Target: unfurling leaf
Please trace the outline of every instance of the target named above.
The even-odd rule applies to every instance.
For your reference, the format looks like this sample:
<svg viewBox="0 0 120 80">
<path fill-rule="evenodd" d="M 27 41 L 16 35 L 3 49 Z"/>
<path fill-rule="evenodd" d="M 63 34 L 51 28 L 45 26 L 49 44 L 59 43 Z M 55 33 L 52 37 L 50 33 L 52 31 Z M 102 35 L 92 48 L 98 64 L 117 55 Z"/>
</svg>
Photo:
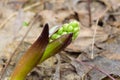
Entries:
<svg viewBox="0 0 120 80">
<path fill-rule="evenodd" d="M 48 39 L 49 33 L 48 24 L 46 24 L 43 30 L 43 31 L 39 37 L 27 51 L 21 58 L 18 62 L 18 63 L 15 68 L 10 78 L 10 80 L 25 80 L 25 79 L 27 75 L 38 63 L 43 54 L 44 51 L 49 41 L 49 37 Z"/>
<path fill-rule="evenodd" d="M 68 45 L 69 45 L 72 40 L 72 34 L 67 34 L 65 35 L 64 35 L 57 39 L 49 43 L 47 47 L 46 48 L 45 52 L 43 54 L 42 58 L 41 58 L 39 63 L 40 63 L 52 56 L 56 54 L 66 47 Z"/>
<path fill-rule="evenodd" d="M 78 22 L 77 21 L 73 21 L 69 23 L 67 23 L 65 24 L 56 31 L 56 28 L 59 28 L 57 27 L 54 28 L 53 26 L 52 33 L 55 28 L 55 33 L 50 36 L 49 40 L 50 42 L 47 47 L 42 57 L 43 58 L 41 58 L 39 63 L 43 62 L 43 61 L 52 56 L 56 54 L 66 47 L 67 45 L 67 43 L 73 41 L 71 40 L 75 40 L 79 33 L 80 27 Z M 51 34 L 51 29 L 50 32 Z M 66 46 L 64 46 L 65 44 Z"/>
</svg>

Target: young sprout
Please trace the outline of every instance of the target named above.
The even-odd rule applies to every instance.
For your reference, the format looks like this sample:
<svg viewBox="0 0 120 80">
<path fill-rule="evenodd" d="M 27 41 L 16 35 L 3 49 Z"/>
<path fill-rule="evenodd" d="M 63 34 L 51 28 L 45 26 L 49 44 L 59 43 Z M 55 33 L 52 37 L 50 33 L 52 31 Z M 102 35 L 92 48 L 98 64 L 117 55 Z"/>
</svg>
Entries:
<svg viewBox="0 0 120 80">
<path fill-rule="evenodd" d="M 65 24 L 60 28 L 52 35 L 51 36 L 49 39 L 51 39 L 48 41 L 50 41 L 44 53 L 43 54 L 42 58 L 41 58 L 39 63 L 41 63 L 48 58 L 54 55 L 60 51 L 66 47 L 64 47 L 62 46 L 66 44 L 63 44 L 68 42 L 63 41 L 65 38 L 65 37 L 68 37 L 65 35 L 70 34 L 72 34 L 72 41 L 76 39 L 79 33 L 80 29 L 79 23 L 76 21 L 72 21 L 74 22 L 71 22 L 67 24 Z M 64 38 L 62 39 L 61 36 L 63 36 Z M 70 39 L 69 37 L 68 39 Z M 62 43 L 60 42 L 64 42 Z"/>
<path fill-rule="evenodd" d="M 31 46 L 26 52 L 20 59 L 17 64 L 12 74 L 11 75 L 9 80 L 25 80 L 26 77 L 29 72 L 38 64 L 43 62 L 43 61 L 56 54 L 69 45 L 71 42 L 72 41 L 78 36 L 80 28 L 79 25 L 80 24 L 76 21 L 72 21 L 74 22 L 71 22 L 67 24 L 65 24 L 52 35 L 51 35 L 49 39 L 49 28 L 48 24 L 46 24 L 41 34 L 35 42 Z"/>
<path fill-rule="evenodd" d="M 42 56 L 44 51 L 45 51 L 45 49 L 47 46 L 49 39 L 48 41 L 49 37 L 49 32 L 48 34 L 49 30 L 48 25 L 46 24 L 42 32 L 42 33 L 38 38 L 26 52 L 24 55 L 23 53 L 23 55 L 18 62 L 13 72 L 10 77 L 10 80 L 25 80 L 25 79 L 27 75 L 38 63 Z"/>
<path fill-rule="evenodd" d="M 23 24 L 24 27 L 26 27 L 30 24 L 28 22 L 24 21 Z"/>
</svg>

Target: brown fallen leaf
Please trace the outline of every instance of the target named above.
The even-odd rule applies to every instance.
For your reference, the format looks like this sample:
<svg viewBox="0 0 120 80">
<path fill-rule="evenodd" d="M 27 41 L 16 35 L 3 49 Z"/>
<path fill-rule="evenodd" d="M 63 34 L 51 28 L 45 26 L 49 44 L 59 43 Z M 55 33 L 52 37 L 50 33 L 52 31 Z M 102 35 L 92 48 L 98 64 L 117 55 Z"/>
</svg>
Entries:
<svg viewBox="0 0 120 80">
<path fill-rule="evenodd" d="M 81 29 L 78 37 L 72 44 L 67 47 L 69 51 L 81 52 L 80 51 L 88 52 L 88 48 L 90 52 L 91 50 L 91 45 L 93 41 L 93 37 L 94 31 L 95 26 L 93 25 L 94 26 L 90 28 L 92 29 L 88 28 L 87 28 L 83 26 L 81 26 Z M 99 27 L 100 26 L 96 26 L 98 27 L 96 36 L 95 39 L 95 43 L 100 43 L 106 41 L 108 37 L 108 35 L 104 30 L 104 29 Z M 90 53 L 89 51 L 88 55 Z"/>
<path fill-rule="evenodd" d="M 100 54 L 100 55 L 105 57 L 111 60 L 120 60 L 120 54 L 118 53 L 112 53 L 108 51 L 104 51 L 104 52 Z"/>
</svg>

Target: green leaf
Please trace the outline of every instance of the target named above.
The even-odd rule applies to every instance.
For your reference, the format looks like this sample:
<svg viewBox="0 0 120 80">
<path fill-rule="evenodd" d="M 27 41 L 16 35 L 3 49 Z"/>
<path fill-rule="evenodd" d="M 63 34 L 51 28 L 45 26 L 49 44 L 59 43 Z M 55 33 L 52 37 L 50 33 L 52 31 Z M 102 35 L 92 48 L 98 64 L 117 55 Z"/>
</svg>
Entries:
<svg viewBox="0 0 120 80">
<path fill-rule="evenodd" d="M 56 54 L 66 47 L 68 45 L 69 45 L 72 40 L 72 34 L 68 34 L 64 35 L 57 39 L 49 43 L 44 53 L 43 54 L 43 55 L 39 63 L 42 63 L 43 61 Z"/>
</svg>

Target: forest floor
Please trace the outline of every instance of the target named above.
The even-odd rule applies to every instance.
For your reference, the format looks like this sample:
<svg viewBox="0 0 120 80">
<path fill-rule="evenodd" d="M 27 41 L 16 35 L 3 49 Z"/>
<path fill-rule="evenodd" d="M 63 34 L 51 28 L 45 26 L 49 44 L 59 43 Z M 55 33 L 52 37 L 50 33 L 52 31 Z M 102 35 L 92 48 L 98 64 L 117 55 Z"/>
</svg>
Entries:
<svg viewBox="0 0 120 80">
<path fill-rule="evenodd" d="M 120 0 L 0 0 L 0 75 L 3 75 L 1 79 L 2 80 L 7 80 L 14 68 L 16 64 L 20 57 L 37 38 L 40 34 L 42 30 L 45 23 L 48 23 L 50 27 L 51 28 L 55 26 L 64 24 L 73 20 L 77 20 L 80 24 L 80 33 L 77 39 L 73 42 L 63 51 L 62 51 L 58 54 L 48 59 L 44 62 L 36 67 L 28 74 L 27 79 L 28 80 L 120 80 Z M 35 17 L 36 16 L 39 18 L 35 19 Z M 8 60 L 12 59 L 10 62 Z M 5 65 L 8 64 L 7 66 Z"/>
</svg>

